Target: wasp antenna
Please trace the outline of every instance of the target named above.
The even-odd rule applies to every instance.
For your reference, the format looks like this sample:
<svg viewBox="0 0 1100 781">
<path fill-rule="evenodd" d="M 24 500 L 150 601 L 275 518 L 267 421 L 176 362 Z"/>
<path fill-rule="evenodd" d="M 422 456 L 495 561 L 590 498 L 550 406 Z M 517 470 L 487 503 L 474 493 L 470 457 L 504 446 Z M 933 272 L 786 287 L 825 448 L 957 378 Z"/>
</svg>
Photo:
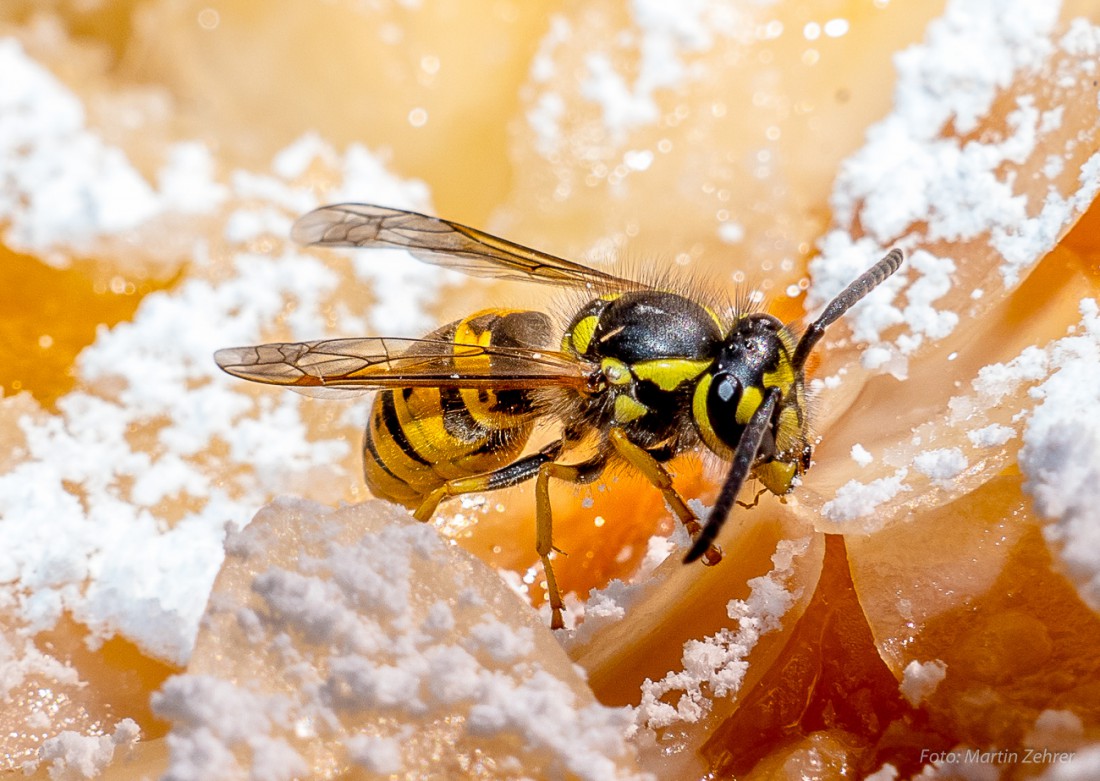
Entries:
<svg viewBox="0 0 1100 781">
<path fill-rule="evenodd" d="M 868 270 L 850 284 L 830 302 L 819 318 L 810 325 L 802 336 L 793 355 L 792 362 L 796 370 L 801 369 L 813 348 L 822 337 L 826 328 L 837 320 L 875 288 L 897 271 L 904 259 L 904 254 L 901 249 L 894 248 Z"/>
<path fill-rule="evenodd" d="M 767 390 L 762 401 L 743 432 L 734 455 L 726 480 L 702 530 L 684 559 L 686 565 L 701 558 L 708 550 L 725 522 L 745 480 L 755 461 L 764 435 L 768 428 L 780 392 L 778 388 L 772 387 Z"/>
</svg>

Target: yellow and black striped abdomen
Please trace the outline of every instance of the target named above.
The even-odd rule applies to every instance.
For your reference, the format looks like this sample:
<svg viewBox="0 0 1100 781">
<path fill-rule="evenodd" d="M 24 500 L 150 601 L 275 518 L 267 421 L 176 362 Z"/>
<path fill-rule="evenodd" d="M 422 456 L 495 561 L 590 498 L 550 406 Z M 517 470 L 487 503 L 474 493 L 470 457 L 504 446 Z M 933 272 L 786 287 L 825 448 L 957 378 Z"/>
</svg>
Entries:
<svg viewBox="0 0 1100 781">
<path fill-rule="evenodd" d="M 376 396 L 366 430 L 364 446 L 364 472 L 367 485 L 374 495 L 415 508 L 432 491 L 447 481 L 497 469 L 515 460 L 524 448 L 537 416 L 531 390 L 497 390 L 418 387 L 380 391 Z M 550 320 L 542 313 L 524 310 L 487 309 L 443 327 L 426 337 L 459 345 L 545 347 L 550 340 Z M 466 363 L 491 360 L 482 356 L 454 358 L 456 370 Z"/>
</svg>

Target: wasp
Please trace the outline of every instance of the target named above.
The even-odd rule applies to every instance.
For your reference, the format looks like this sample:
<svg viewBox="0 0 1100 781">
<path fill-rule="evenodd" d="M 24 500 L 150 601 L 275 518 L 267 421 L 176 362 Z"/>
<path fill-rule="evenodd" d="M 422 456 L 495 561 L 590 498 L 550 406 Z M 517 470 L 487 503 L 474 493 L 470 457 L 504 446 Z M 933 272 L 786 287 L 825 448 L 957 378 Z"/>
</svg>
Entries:
<svg viewBox="0 0 1100 781">
<path fill-rule="evenodd" d="M 363 442 L 364 477 L 373 495 L 408 506 L 419 521 L 429 521 L 442 500 L 467 493 L 493 491 L 534 479 L 536 498 L 536 548 L 544 569 L 553 628 L 563 628 L 563 602 L 552 570 L 552 517 L 548 487 L 552 479 L 584 484 L 598 479 L 612 460 L 631 465 L 656 487 L 694 540 L 683 561 L 716 564 L 722 556 L 714 541 L 750 474 L 777 496 L 789 493 L 809 466 L 812 452 L 806 406 L 805 365 L 826 328 L 900 267 L 902 251 L 892 250 L 844 289 L 802 333 L 766 313 L 713 306 L 690 296 L 617 276 L 520 245 L 453 222 L 413 212 L 364 204 L 337 204 L 314 210 L 296 221 L 291 236 L 300 244 L 334 247 L 406 249 L 418 259 L 476 276 L 538 283 L 581 291 L 580 301 L 564 329 L 541 311 L 489 308 L 442 327 L 422 338 L 364 337 L 229 348 L 216 351 L 215 361 L 229 375 L 318 395 L 347 395 L 348 391 L 376 391 Z M 703 524 L 675 489 L 666 465 L 674 456 L 703 446 L 730 464 L 720 491 Z M 558 424 L 548 444 L 524 454 L 535 426 L 550 419 Z"/>
</svg>

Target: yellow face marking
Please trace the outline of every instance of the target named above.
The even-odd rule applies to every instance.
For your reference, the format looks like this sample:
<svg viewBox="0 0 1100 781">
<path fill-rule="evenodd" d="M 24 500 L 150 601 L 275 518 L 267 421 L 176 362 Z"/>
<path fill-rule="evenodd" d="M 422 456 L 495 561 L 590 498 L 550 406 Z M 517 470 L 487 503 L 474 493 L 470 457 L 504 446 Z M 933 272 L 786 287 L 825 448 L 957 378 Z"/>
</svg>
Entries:
<svg viewBox="0 0 1100 781">
<path fill-rule="evenodd" d="M 742 394 L 735 412 L 735 421 L 741 425 L 747 425 L 752 416 L 759 407 L 763 399 L 763 392 L 757 387 L 750 386 L 743 389 Z"/>
<path fill-rule="evenodd" d="M 613 358 L 604 358 L 601 362 L 601 369 L 608 382 L 613 385 L 624 385 L 632 382 L 632 376 L 629 367 L 623 362 Z"/>
<path fill-rule="evenodd" d="M 590 315 L 580 320 L 574 327 L 572 333 L 572 346 L 578 354 L 584 354 L 587 350 L 598 322 L 598 317 L 594 315 Z"/>
<path fill-rule="evenodd" d="M 763 373 L 763 382 L 766 387 L 777 387 L 781 389 L 785 396 L 787 391 L 795 381 L 795 373 L 790 361 L 783 357 L 779 362 L 778 366 L 774 371 Z"/>
<path fill-rule="evenodd" d="M 626 423 L 636 419 L 647 413 L 649 409 L 626 394 L 621 394 L 615 399 L 614 408 L 614 417 L 617 423 Z"/>
<path fill-rule="evenodd" d="M 712 364 L 712 360 L 670 359 L 656 359 L 637 363 L 633 365 L 633 372 L 638 379 L 651 381 L 664 391 L 671 391 L 683 383 L 696 377 Z"/>
</svg>

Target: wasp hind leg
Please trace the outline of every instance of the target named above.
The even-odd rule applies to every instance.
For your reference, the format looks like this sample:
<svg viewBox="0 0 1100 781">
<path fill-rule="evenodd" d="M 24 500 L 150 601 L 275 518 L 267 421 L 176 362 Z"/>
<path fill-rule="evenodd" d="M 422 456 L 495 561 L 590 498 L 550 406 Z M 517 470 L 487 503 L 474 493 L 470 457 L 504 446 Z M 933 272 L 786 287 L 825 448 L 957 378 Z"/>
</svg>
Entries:
<svg viewBox="0 0 1100 781">
<path fill-rule="evenodd" d="M 695 514 L 674 488 L 670 475 L 663 465 L 655 459 L 653 455 L 628 439 L 622 429 L 614 428 L 610 430 L 609 438 L 616 451 L 638 470 L 656 487 L 660 490 L 666 502 L 677 516 L 693 540 L 697 540 L 703 528 Z M 721 561 L 722 553 L 719 547 L 712 544 L 707 547 L 703 560 L 705 565 L 715 565 Z"/>
<path fill-rule="evenodd" d="M 552 610 L 551 629 L 564 628 L 563 612 L 564 606 L 550 559 L 551 552 L 555 550 L 552 541 L 552 513 L 549 498 L 548 484 L 550 477 L 576 483 L 586 483 L 596 479 L 602 472 L 607 458 L 599 457 L 574 465 L 565 465 L 554 462 L 562 450 L 562 443 L 554 443 L 539 451 L 493 471 L 448 481 L 428 495 L 414 512 L 414 518 L 423 522 L 430 520 L 442 499 L 464 494 L 490 491 L 513 486 L 536 477 L 536 550 L 544 568 L 548 600 Z"/>
<path fill-rule="evenodd" d="M 444 499 L 465 494 L 493 491 L 513 486 L 535 477 L 538 473 L 540 466 L 555 459 L 562 449 L 560 443 L 554 443 L 538 451 L 493 471 L 449 480 L 428 494 L 413 513 L 414 517 L 421 522 L 428 522 L 435 513 L 438 506 Z"/>
</svg>

